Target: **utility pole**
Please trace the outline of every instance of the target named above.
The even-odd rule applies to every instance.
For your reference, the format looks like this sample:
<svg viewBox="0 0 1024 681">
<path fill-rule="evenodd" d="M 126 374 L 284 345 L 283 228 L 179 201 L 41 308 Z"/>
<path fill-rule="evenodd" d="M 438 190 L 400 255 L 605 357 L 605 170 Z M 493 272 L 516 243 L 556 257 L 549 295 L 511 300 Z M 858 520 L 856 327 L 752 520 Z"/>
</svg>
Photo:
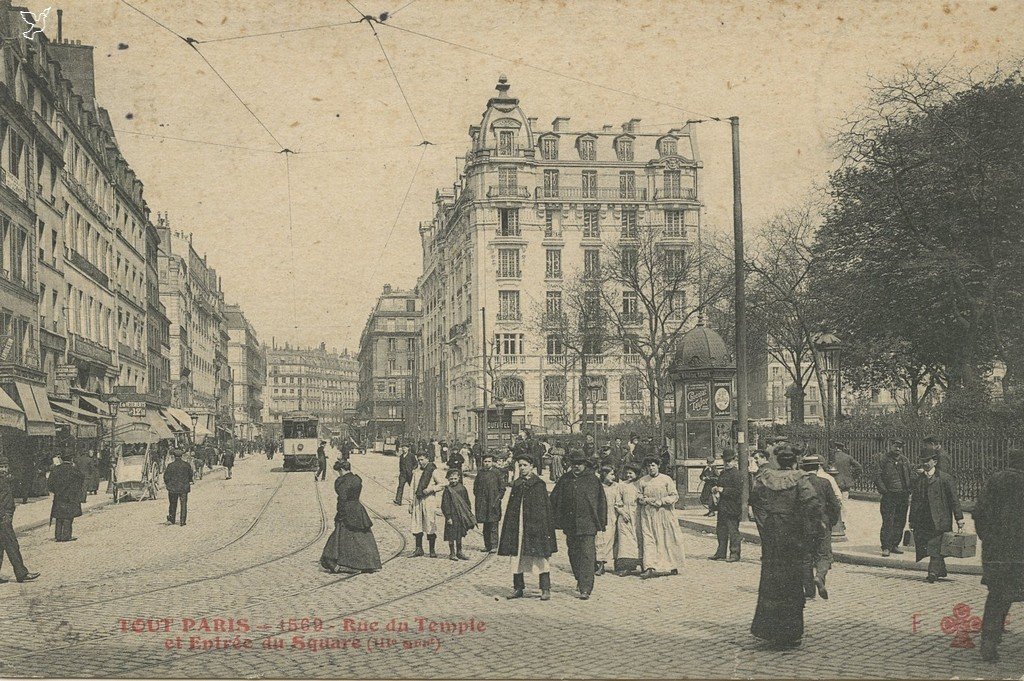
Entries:
<svg viewBox="0 0 1024 681">
<path fill-rule="evenodd" d="M 739 121 L 738 116 L 731 116 L 730 120 L 732 137 L 733 191 L 734 253 L 735 267 L 735 336 L 737 379 L 736 391 L 737 411 L 737 435 L 738 465 L 741 472 L 741 520 L 746 520 L 749 496 L 748 451 L 746 439 L 748 423 L 747 394 L 747 359 L 745 305 L 745 260 L 744 256 L 741 187 Z"/>
<path fill-rule="evenodd" d="M 487 381 L 487 351 L 488 345 L 487 338 L 486 307 L 481 307 L 481 355 L 482 367 L 481 383 L 482 389 L 483 407 L 481 415 L 480 440 L 482 451 L 486 454 L 489 444 L 487 439 L 488 429 L 489 411 Z"/>
</svg>

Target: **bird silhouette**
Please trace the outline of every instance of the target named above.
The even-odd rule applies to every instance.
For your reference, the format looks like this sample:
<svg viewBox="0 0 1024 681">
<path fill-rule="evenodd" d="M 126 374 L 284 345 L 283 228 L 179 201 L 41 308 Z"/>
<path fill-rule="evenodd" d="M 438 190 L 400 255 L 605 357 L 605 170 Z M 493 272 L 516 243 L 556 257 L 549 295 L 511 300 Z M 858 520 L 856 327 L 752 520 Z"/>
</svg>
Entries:
<svg viewBox="0 0 1024 681">
<path fill-rule="evenodd" d="M 23 20 L 31 27 L 22 34 L 27 39 L 33 40 L 37 34 L 44 31 L 47 17 L 52 8 L 48 7 L 37 15 L 29 11 L 20 11 Z"/>
</svg>

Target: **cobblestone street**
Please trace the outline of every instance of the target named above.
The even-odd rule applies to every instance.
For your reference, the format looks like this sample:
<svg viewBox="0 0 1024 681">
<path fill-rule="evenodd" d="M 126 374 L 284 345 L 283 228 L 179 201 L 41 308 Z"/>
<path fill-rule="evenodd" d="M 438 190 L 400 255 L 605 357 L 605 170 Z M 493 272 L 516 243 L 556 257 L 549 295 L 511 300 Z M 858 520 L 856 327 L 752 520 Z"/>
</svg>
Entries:
<svg viewBox="0 0 1024 681">
<path fill-rule="evenodd" d="M 2 676 L 54 676 L 423 677 L 618 677 L 635 676 L 740 677 L 772 675 L 798 677 L 1020 677 L 1024 672 L 1024 640 L 1012 612 L 1000 665 L 983 664 L 976 649 L 954 648 L 939 624 L 962 601 L 980 616 L 985 594 L 976 577 L 961 576 L 929 586 L 915 572 L 837 564 L 830 578 L 831 601 L 811 601 L 806 612 L 806 635 L 799 651 L 765 651 L 747 632 L 755 604 L 759 565 L 756 546 L 746 546 L 743 562 L 728 565 L 705 560 L 713 549 L 711 538 L 687 533 L 688 565 L 681 576 L 647 581 L 609 576 L 599 578 L 592 601 L 576 600 L 564 547 L 557 556 L 552 602 L 504 600 L 511 582 L 506 560 L 483 554 L 478 532 L 468 541 L 469 562 L 408 558 L 407 511 L 391 504 L 397 459 L 370 455 L 355 458 L 385 567 L 381 573 L 351 577 L 325 574 L 316 563 L 333 519 L 334 495 L 330 482 L 314 484 L 311 474 L 280 472 L 280 462 L 253 457 L 241 462 L 230 482 L 219 472 L 196 487 L 191 499 L 188 527 L 166 526 L 163 501 L 101 507 L 76 522 L 77 543 L 57 545 L 45 527 L 21 535 L 27 563 L 44 574 L 38 583 L 0 586 Z M 349 648 L 316 649 L 309 643 L 323 639 Z"/>
</svg>

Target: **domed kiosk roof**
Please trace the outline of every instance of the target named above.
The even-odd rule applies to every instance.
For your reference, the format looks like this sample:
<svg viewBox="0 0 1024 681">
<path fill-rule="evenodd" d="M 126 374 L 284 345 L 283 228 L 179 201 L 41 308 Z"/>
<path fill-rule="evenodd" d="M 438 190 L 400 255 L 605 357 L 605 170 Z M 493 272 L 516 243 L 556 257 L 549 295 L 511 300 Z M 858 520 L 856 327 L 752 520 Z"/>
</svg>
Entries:
<svg viewBox="0 0 1024 681">
<path fill-rule="evenodd" d="M 692 369 L 733 368 L 730 354 L 722 338 L 715 331 L 700 323 L 684 335 L 680 343 L 673 362 L 674 371 Z"/>
</svg>

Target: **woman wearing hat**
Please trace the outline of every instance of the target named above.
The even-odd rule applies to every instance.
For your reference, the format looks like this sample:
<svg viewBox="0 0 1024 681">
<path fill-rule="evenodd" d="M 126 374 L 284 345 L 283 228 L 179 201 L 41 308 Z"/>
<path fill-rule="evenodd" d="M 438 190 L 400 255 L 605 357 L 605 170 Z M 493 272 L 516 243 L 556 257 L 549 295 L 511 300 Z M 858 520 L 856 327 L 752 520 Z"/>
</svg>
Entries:
<svg viewBox="0 0 1024 681">
<path fill-rule="evenodd" d="M 796 469 L 797 451 L 789 445 L 780 445 L 774 450 L 779 469 L 765 469 L 757 478 L 750 499 L 762 546 L 762 556 L 757 605 L 750 633 L 778 647 L 792 647 L 798 645 L 803 635 L 803 612 L 806 603 L 803 582 L 805 557 L 824 527 L 822 505 L 817 493 L 804 472 Z"/>
<path fill-rule="evenodd" d="M 617 576 L 625 576 L 640 569 L 639 526 L 640 522 L 638 500 L 640 495 L 639 480 L 641 472 L 640 467 L 633 463 L 626 463 L 623 468 L 623 480 L 617 483 L 613 502 L 616 520 L 615 527 L 615 554 L 614 565 Z"/>
<path fill-rule="evenodd" d="M 324 548 L 320 562 L 327 571 L 334 573 L 370 573 L 381 569 L 382 565 L 377 545 L 372 530 L 372 522 L 360 500 L 362 484 L 360 477 L 351 472 L 351 463 L 345 459 L 335 462 L 333 469 L 339 473 L 334 484 L 337 495 L 337 507 L 335 519 L 335 529 Z"/>
<path fill-rule="evenodd" d="M 645 466 L 647 473 L 640 481 L 639 509 L 643 572 L 641 578 L 658 577 L 677 573 L 685 560 L 681 531 L 674 513 L 674 507 L 678 497 L 675 481 L 667 475 L 660 473 L 661 457 L 655 455 L 646 457 Z"/>
</svg>

